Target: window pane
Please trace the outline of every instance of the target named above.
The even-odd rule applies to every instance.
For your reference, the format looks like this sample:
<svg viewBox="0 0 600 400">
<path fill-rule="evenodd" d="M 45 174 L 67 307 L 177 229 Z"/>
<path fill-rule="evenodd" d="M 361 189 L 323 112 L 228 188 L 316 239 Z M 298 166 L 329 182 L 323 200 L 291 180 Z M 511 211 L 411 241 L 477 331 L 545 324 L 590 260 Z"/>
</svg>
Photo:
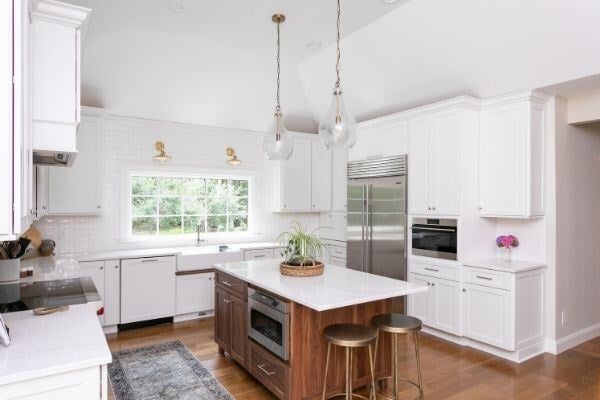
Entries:
<svg viewBox="0 0 600 400">
<path fill-rule="evenodd" d="M 157 219 L 154 217 L 132 217 L 132 234 L 137 236 L 138 235 L 156 235 L 156 227 Z"/>
<path fill-rule="evenodd" d="M 241 232 L 249 230 L 248 229 L 248 220 L 247 216 L 230 216 L 229 219 L 229 231 Z"/>
<path fill-rule="evenodd" d="M 197 225 L 200 224 L 200 232 L 203 233 L 206 231 L 205 221 L 205 217 L 191 216 L 188 216 L 184 217 L 184 232 L 185 234 L 196 233 L 197 229 Z"/>
<path fill-rule="evenodd" d="M 204 196 L 206 191 L 206 186 L 205 179 L 197 178 L 183 178 L 183 194 L 191 196 Z"/>
<path fill-rule="evenodd" d="M 246 198 L 232 197 L 234 198 L 230 198 L 229 205 L 229 213 L 236 214 L 247 214 L 248 212 L 248 199 Z"/>
<path fill-rule="evenodd" d="M 208 216 L 208 232 L 222 232 L 227 231 L 227 217 L 225 216 Z"/>
<path fill-rule="evenodd" d="M 159 211 L 160 215 L 181 215 L 182 211 L 181 198 L 177 197 L 167 197 L 165 198 L 160 198 L 159 207 Z"/>
<path fill-rule="evenodd" d="M 207 197 L 227 197 L 227 180 L 223 179 L 208 179 L 207 182 Z"/>
<path fill-rule="evenodd" d="M 157 209 L 156 211 L 157 197 L 132 197 L 132 215 L 141 216 L 156 215 Z"/>
<path fill-rule="evenodd" d="M 183 209 L 184 214 L 189 215 L 201 215 L 206 214 L 206 202 L 205 198 L 184 198 L 184 204 Z"/>
<path fill-rule="evenodd" d="M 158 178 L 154 177 L 136 176 L 132 176 L 132 195 L 151 195 L 156 194 L 157 190 L 158 182 Z"/>
<path fill-rule="evenodd" d="M 211 214 L 226 214 L 227 212 L 227 200 L 224 198 L 209 198 L 208 201 L 208 213 Z"/>
<path fill-rule="evenodd" d="M 181 221 L 181 217 L 160 217 L 159 228 L 159 235 L 181 235 L 182 231 Z"/>
<path fill-rule="evenodd" d="M 182 191 L 182 179 L 180 178 L 161 177 L 159 180 L 159 193 L 164 196 L 167 195 L 181 195 Z"/>
<path fill-rule="evenodd" d="M 232 180 L 231 183 L 231 194 L 234 196 L 247 196 L 248 194 L 248 181 L 244 180 Z"/>
</svg>

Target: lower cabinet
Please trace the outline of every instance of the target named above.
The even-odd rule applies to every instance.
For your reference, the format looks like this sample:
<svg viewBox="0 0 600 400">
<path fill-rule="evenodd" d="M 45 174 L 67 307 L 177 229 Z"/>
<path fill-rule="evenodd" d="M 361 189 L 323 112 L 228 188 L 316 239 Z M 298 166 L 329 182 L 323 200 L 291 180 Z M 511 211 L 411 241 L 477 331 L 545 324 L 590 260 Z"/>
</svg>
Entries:
<svg viewBox="0 0 600 400">
<path fill-rule="evenodd" d="M 458 282 L 434 277 L 411 273 L 410 278 L 411 282 L 417 283 L 429 286 L 429 291 L 409 296 L 409 314 L 422 320 L 423 324 L 438 329 L 457 335 L 461 335 L 460 306 L 460 283 Z"/>
<path fill-rule="evenodd" d="M 177 287 L 176 291 L 177 295 L 176 302 L 176 314 L 178 315 L 202 312 L 214 309 L 214 295 L 213 290 L 214 274 L 212 273 L 186 274 L 176 276 Z"/>
<path fill-rule="evenodd" d="M 122 260 L 121 265 L 121 323 L 128 323 L 174 316 L 176 300 L 176 257 L 172 256 L 165 257 L 154 257 Z"/>
<path fill-rule="evenodd" d="M 287 364 L 255 343 L 250 340 L 249 347 L 249 357 L 248 368 L 252 375 L 256 378 L 279 398 L 282 399 L 287 398 L 289 389 L 291 386 L 290 381 L 290 371 Z"/>
<path fill-rule="evenodd" d="M 79 277 L 91 277 L 97 290 L 102 299 L 104 312 L 99 318 L 101 325 L 106 326 L 117 325 L 120 321 L 120 260 L 105 260 L 101 261 L 79 262 Z"/>
<path fill-rule="evenodd" d="M 219 346 L 220 350 L 227 352 L 236 361 L 242 365 L 246 365 L 248 345 L 247 316 L 248 311 L 247 306 L 247 301 L 219 286 L 215 287 L 215 340 Z"/>
<path fill-rule="evenodd" d="M 272 259 L 275 258 L 275 254 L 279 255 L 279 251 L 272 249 L 244 250 L 244 261 Z"/>
</svg>

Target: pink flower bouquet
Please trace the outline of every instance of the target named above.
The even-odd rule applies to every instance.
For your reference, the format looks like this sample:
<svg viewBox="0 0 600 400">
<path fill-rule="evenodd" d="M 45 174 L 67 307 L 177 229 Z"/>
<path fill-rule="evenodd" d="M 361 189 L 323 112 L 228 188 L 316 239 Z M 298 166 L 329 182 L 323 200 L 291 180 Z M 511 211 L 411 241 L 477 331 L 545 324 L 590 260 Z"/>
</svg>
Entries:
<svg viewBox="0 0 600 400">
<path fill-rule="evenodd" d="M 519 242 L 518 238 L 513 235 L 501 235 L 496 238 L 496 243 L 497 247 L 502 248 L 508 248 L 506 249 L 514 248 L 519 246 Z"/>
</svg>

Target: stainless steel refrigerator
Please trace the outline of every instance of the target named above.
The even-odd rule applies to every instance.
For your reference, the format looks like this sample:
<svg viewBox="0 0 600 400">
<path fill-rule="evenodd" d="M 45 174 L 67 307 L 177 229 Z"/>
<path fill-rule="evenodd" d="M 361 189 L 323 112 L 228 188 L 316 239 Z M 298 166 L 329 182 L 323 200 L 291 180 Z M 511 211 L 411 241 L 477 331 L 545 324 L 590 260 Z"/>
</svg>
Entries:
<svg viewBox="0 0 600 400">
<path fill-rule="evenodd" d="M 352 269 L 403 280 L 407 279 L 406 264 L 406 232 L 407 228 L 406 205 L 407 192 L 406 187 L 407 165 L 406 155 L 378 158 L 349 162 L 347 166 L 348 176 L 347 249 L 347 266 Z"/>
</svg>

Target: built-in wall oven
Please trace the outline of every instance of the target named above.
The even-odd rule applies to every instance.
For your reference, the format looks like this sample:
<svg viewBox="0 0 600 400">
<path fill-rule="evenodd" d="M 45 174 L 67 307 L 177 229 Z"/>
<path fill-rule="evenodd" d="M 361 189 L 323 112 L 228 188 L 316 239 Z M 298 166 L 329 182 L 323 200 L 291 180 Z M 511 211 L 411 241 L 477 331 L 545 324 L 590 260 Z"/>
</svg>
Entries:
<svg viewBox="0 0 600 400">
<path fill-rule="evenodd" d="M 286 301 L 268 294 L 259 291 L 253 288 L 248 288 L 248 336 L 282 359 L 289 360 L 289 331 L 290 327 L 289 312 L 290 304 Z"/>
<path fill-rule="evenodd" d="M 457 260 L 457 219 L 413 218 L 411 229 L 412 231 L 412 254 L 415 255 L 442 259 L 451 260 Z"/>
</svg>

